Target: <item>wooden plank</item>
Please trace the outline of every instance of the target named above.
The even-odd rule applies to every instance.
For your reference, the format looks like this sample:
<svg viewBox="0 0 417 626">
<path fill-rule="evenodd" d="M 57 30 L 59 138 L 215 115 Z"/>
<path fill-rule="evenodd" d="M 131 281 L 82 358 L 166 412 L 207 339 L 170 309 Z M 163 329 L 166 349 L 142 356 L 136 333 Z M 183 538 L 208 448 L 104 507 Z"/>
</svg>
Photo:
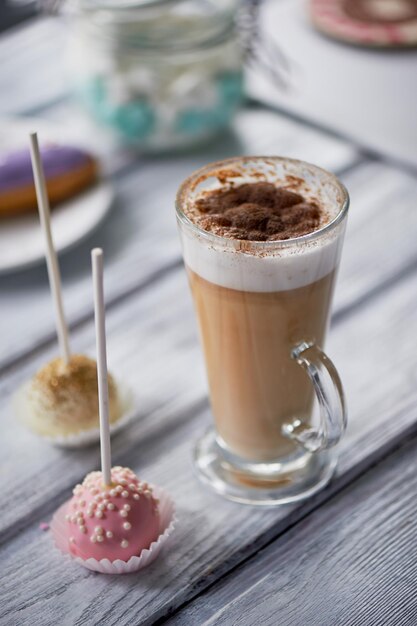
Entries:
<svg viewBox="0 0 417 626">
<path fill-rule="evenodd" d="M 2 561 L 5 581 L 3 606 L 9 611 L 7 618 L 23 624 L 38 619 L 44 624 L 54 623 L 49 605 L 53 597 L 55 623 L 64 619 L 71 605 L 74 623 L 150 623 L 177 607 L 271 540 L 380 458 L 415 428 L 417 396 L 414 374 L 417 356 L 409 337 L 417 333 L 415 275 L 406 278 L 339 322 L 331 333 L 329 351 L 339 368 L 346 387 L 350 410 L 349 430 L 340 448 L 340 461 L 337 476 L 328 489 L 303 505 L 269 510 L 256 510 L 223 501 L 202 488 L 192 476 L 190 457 L 194 439 L 208 421 L 210 415 L 203 408 L 205 386 L 200 354 L 190 328 L 194 325 L 183 273 L 166 278 L 166 283 L 112 311 L 108 318 L 109 352 L 114 369 L 123 371 L 130 382 L 142 390 L 143 419 L 115 439 L 115 460 L 129 465 L 148 479 L 166 487 L 177 501 L 180 523 L 173 545 L 163 558 L 142 575 L 113 580 L 89 573 L 54 554 L 46 536 L 40 534 L 36 525 L 70 494 L 70 486 L 98 464 L 98 449 L 65 453 L 31 441 L 3 409 L 2 473 L 4 478 L 2 493 L 2 518 L 5 542 Z M 92 328 L 84 328 L 76 346 L 91 345 Z M 15 590 L 18 576 L 25 593 L 16 598 Z M 29 370 L 27 365 L 14 373 L 14 382 Z M 17 532 L 29 523 L 26 532 Z M 396 332 L 386 333 L 388 326 Z"/>
<path fill-rule="evenodd" d="M 415 438 L 410 444 L 399 450 L 321 507 L 243 565 L 236 569 L 193 602 L 164 623 L 168 625 L 192 626 L 227 625 L 252 626 L 256 624 L 286 626 L 304 624 L 318 625 L 329 624 L 387 626 L 411 625 L 417 623 L 417 527 L 414 521 L 417 514 L 417 443 Z"/>
<path fill-rule="evenodd" d="M 114 177 L 117 199 L 113 211 L 99 229 L 77 247 L 61 256 L 60 262 L 62 271 L 65 310 L 72 327 L 92 314 L 89 249 L 94 246 L 104 247 L 106 258 L 106 295 L 108 303 L 116 301 L 124 294 L 135 290 L 155 276 L 180 262 L 180 250 L 174 214 L 174 202 L 176 191 L 181 181 L 195 169 L 209 161 L 229 156 L 238 152 L 255 153 L 259 151 L 273 153 L 281 145 L 283 152 L 312 160 L 315 154 L 320 155 L 320 164 L 328 167 L 345 168 L 352 164 L 357 155 L 349 146 L 293 123 L 273 113 L 258 111 L 242 111 L 236 121 L 236 137 L 226 137 L 219 143 L 187 155 L 144 160 L 132 165 L 131 170 L 120 172 L 134 156 L 110 150 L 106 161 L 108 169 L 119 168 Z M 1 300 L 0 315 L 0 368 L 29 351 L 54 339 L 54 322 L 45 266 L 40 266 L 20 273 L 0 277 Z M 74 138 L 78 131 L 85 136 L 89 132 L 82 124 L 79 129 L 74 122 Z M 59 118 L 64 122 L 69 114 L 68 108 L 63 109 Z M 27 314 L 29 308 L 32 312 L 29 325 Z M 106 153 L 105 144 L 101 144 L 102 155 Z"/>
<path fill-rule="evenodd" d="M 351 197 L 351 208 L 349 216 L 346 241 L 336 296 L 337 316 L 348 309 L 352 304 L 372 296 L 375 291 L 379 291 L 403 274 L 417 267 L 417 248 L 415 244 L 415 234 L 417 230 L 417 213 L 415 209 L 415 200 L 417 193 L 417 178 L 401 171 L 378 163 L 368 163 L 352 170 L 343 178 Z"/>
</svg>

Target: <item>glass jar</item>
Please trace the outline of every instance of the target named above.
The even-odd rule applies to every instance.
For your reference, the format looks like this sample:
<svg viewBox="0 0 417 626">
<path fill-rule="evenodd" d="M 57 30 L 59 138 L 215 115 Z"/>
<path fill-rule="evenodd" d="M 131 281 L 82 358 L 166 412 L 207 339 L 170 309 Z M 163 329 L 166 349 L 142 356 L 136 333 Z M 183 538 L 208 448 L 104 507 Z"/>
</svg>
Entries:
<svg viewBox="0 0 417 626">
<path fill-rule="evenodd" d="M 242 52 L 235 26 L 238 0 L 75 0 L 72 4 L 72 23 L 69 47 L 69 63 L 77 96 L 96 121 L 112 129 L 126 144 L 142 148 L 165 149 L 186 146 L 206 138 L 228 125 L 243 97 L 242 80 Z"/>
</svg>

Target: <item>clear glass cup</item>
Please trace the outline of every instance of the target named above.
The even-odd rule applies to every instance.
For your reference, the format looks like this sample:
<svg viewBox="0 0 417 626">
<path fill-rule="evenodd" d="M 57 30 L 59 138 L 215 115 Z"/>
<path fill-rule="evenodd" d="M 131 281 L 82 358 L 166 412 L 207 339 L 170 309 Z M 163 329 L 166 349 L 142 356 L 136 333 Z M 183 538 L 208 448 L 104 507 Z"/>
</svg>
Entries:
<svg viewBox="0 0 417 626">
<path fill-rule="evenodd" d="M 229 499 L 252 504 L 269 505 L 296 501 L 315 493 L 330 480 L 336 465 L 334 449 L 346 427 L 346 413 L 343 389 L 336 369 L 323 350 L 327 331 L 333 291 L 342 248 L 349 202 L 348 192 L 335 176 L 311 164 L 281 157 L 241 157 L 211 164 L 192 174 L 178 190 L 176 209 L 183 253 L 195 305 L 206 363 L 214 425 L 197 443 L 194 460 L 199 477 L 216 491 Z M 318 201 L 328 214 L 328 222 L 317 231 L 292 239 L 265 242 L 236 240 L 209 233 L 198 226 L 187 216 L 187 206 L 191 206 L 202 191 L 261 180 L 272 182 Z"/>
</svg>

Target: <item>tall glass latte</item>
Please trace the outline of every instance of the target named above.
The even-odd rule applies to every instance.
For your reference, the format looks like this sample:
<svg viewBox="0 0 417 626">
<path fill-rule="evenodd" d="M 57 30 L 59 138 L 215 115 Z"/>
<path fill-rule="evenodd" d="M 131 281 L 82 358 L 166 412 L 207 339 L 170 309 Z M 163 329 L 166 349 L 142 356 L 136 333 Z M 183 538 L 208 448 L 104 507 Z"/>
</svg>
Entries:
<svg viewBox="0 0 417 626">
<path fill-rule="evenodd" d="M 336 273 L 340 257 L 348 204 L 347 191 L 334 176 L 310 164 L 288 159 L 255 157 L 234 159 L 213 164 L 193 174 L 180 188 L 177 200 L 177 213 L 185 260 L 195 304 L 206 363 L 215 427 L 198 442 L 195 457 L 196 467 L 201 477 L 220 493 L 232 499 L 259 504 L 286 502 L 306 497 L 324 485 L 331 478 L 336 458 L 329 451 L 341 437 L 346 421 L 342 387 L 335 368 L 323 351 Z M 313 413 L 315 396 L 321 410 L 317 420 Z"/>
</svg>

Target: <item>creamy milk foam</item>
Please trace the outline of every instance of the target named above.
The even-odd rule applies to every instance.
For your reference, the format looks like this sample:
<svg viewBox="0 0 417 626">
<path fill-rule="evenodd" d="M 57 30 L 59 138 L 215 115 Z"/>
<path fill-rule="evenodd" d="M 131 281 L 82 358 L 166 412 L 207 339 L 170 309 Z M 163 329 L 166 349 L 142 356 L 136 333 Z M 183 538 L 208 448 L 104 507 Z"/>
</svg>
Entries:
<svg viewBox="0 0 417 626">
<path fill-rule="evenodd" d="M 246 252 L 226 249 L 215 245 L 212 240 L 208 240 L 203 236 L 197 235 L 186 235 L 183 239 L 183 254 L 186 265 L 194 272 L 206 280 L 220 286 L 241 291 L 256 292 L 273 292 L 289 290 L 305 286 L 331 273 L 339 263 L 340 249 L 337 238 L 329 236 L 328 241 L 313 242 L 307 245 L 301 250 L 296 250 L 290 245 L 275 253 L 262 256 Z"/>
<path fill-rule="evenodd" d="M 232 289 L 254 292 L 275 292 L 302 287 L 329 274 L 338 264 L 340 256 L 340 239 L 337 233 L 331 232 L 309 242 L 309 235 L 291 241 L 245 242 L 243 246 L 236 241 L 206 233 L 199 229 L 191 231 L 185 230 L 183 236 L 183 254 L 186 265 L 194 272 L 209 282 Z M 337 192 L 324 186 L 316 185 L 313 192 L 307 187 L 300 190 L 299 183 L 294 191 L 299 191 L 307 201 L 315 200 L 323 211 L 320 231 L 337 217 L 339 208 L 336 196 Z M 196 195 L 183 210 L 191 222 L 197 222 L 194 210 Z M 218 189 L 222 186 L 216 181 L 209 187 L 205 186 L 204 193 L 211 189 Z M 288 180 L 284 179 L 275 181 L 278 186 L 282 184 L 289 188 Z M 254 181 L 249 176 L 246 180 L 242 177 L 238 179 L 238 184 Z"/>
</svg>

